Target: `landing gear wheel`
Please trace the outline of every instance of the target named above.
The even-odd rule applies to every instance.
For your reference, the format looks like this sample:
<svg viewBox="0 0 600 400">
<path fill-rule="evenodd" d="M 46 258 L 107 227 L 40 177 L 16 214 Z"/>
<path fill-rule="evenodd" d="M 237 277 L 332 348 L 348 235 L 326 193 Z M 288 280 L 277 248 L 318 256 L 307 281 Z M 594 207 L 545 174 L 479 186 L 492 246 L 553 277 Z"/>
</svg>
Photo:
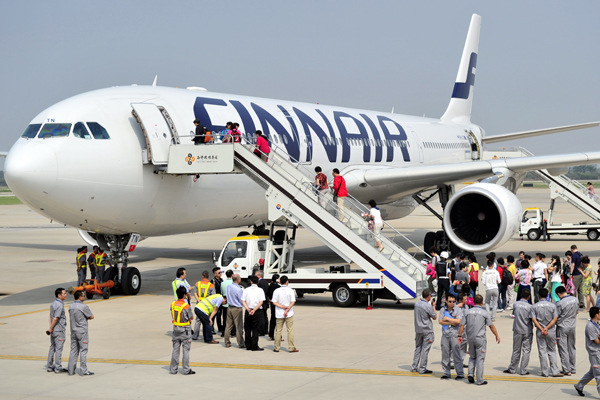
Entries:
<svg viewBox="0 0 600 400">
<path fill-rule="evenodd" d="M 537 229 L 532 229 L 528 231 L 527 235 L 528 239 L 533 241 L 538 240 L 539 240 L 540 236 L 540 231 Z"/>
<path fill-rule="evenodd" d="M 138 269 L 134 267 L 126 267 L 122 272 L 122 280 L 121 285 L 124 295 L 135 295 L 140 292 L 141 286 L 141 276 Z"/>
<path fill-rule="evenodd" d="M 588 230 L 587 234 L 587 238 L 592 241 L 598 240 L 599 236 L 599 232 L 597 230 L 593 229 L 589 230 Z"/>
<path fill-rule="evenodd" d="M 102 289 L 102 295 L 103 299 L 108 299 L 110 297 L 111 291 L 110 293 L 110 288 L 106 287 Z"/>
<path fill-rule="evenodd" d="M 90 292 L 88 292 L 86 290 L 86 298 L 89 300 L 93 299 L 94 294 Z"/>
<path fill-rule="evenodd" d="M 335 304 L 341 307 L 349 307 L 355 304 L 357 300 L 356 293 L 352 290 L 345 284 L 341 284 L 334 287 L 332 291 L 332 296 Z"/>
<path fill-rule="evenodd" d="M 436 239 L 436 235 L 435 232 L 427 232 L 424 239 L 424 248 L 425 252 L 429 252 L 430 249 L 435 246 Z"/>
<path fill-rule="evenodd" d="M 118 269 L 117 267 L 111 267 L 106 270 L 103 278 L 105 282 L 109 280 L 112 280 L 115 284 L 111 292 L 111 295 L 118 294 L 120 293 L 120 287 L 117 285 Z"/>
</svg>

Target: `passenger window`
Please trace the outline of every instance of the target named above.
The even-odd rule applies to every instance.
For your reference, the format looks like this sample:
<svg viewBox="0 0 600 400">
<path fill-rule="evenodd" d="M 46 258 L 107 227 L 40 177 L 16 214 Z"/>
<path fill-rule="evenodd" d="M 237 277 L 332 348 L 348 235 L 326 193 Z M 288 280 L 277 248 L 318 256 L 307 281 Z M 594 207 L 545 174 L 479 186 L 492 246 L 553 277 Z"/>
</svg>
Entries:
<svg viewBox="0 0 600 400">
<path fill-rule="evenodd" d="M 37 134 L 42 124 L 32 124 L 28 126 L 24 132 L 21 137 L 28 138 L 34 138 Z"/>
<path fill-rule="evenodd" d="M 85 126 L 82 122 L 77 122 L 79 123 L 76 123 L 73 129 L 73 135 L 78 138 L 88 139 L 92 138 L 89 132 Z"/>
<path fill-rule="evenodd" d="M 87 124 L 92 134 L 95 139 L 110 139 L 110 138 L 105 128 L 100 125 L 99 123 L 95 122 L 87 122 Z"/>
<path fill-rule="evenodd" d="M 71 128 L 71 124 L 52 123 L 48 123 L 43 126 L 38 136 L 38 138 L 60 137 L 64 137 L 68 136 Z"/>
</svg>

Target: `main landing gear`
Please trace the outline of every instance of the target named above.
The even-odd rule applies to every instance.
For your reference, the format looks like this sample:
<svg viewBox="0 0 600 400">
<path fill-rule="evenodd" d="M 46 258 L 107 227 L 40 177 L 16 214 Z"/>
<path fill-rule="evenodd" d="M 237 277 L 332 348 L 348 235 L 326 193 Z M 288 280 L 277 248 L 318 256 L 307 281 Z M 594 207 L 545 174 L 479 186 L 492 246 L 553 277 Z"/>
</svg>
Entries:
<svg viewBox="0 0 600 400">
<path fill-rule="evenodd" d="M 105 270 L 104 280 L 113 280 L 115 287 L 111 289 L 111 294 L 122 293 L 126 295 L 135 295 L 139 293 L 142 281 L 140 272 L 136 267 L 127 267 L 128 261 L 128 252 L 126 249 L 132 234 L 118 235 L 97 234 L 96 239 L 100 247 L 104 250 L 110 250 L 113 266 Z"/>
</svg>

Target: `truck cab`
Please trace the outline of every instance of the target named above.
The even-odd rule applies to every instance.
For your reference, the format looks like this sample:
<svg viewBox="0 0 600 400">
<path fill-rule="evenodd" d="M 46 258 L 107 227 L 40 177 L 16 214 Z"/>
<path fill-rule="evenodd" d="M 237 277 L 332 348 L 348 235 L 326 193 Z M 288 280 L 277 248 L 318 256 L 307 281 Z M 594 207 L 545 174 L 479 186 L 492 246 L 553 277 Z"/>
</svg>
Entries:
<svg viewBox="0 0 600 400">
<path fill-rule="evenodd" d="M 253 270 L 258 269 L 261 259 L 264 260 L 266 256 L 267 244 L 269 237 L 267 236 L 247 235 L 249 236 L 239 236 L 231 238 L 226 242 L 219 255 L 218 259 L 215 260 L 217 266 L 224 272 L 230 269 L 233 270 L 234 274 L 239 274 L 243 281 L 253 274 Z"/>
<path fill-rule="evenodd" d="M 521 222 L 519 234 L 521 235 L 527 235 L 529 240 L 538 240 L 541 235 L 543 227 L 543 212 L 538 208 L 526 208 L 523 212 Z"/>
</svg>

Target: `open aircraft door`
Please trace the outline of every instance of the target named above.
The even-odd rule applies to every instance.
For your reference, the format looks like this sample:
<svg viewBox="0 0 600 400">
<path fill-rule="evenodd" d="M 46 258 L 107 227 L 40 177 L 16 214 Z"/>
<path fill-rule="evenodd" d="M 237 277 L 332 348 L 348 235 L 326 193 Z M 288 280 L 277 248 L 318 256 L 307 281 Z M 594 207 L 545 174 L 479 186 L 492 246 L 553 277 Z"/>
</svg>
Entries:
<svg viewBox="0 0 600 400">
<path fill-rule="evenodd" d="M 171 144 L 177 144 L 179 139 L 173 123 L 167 111 L 163 108 L 151 103 L 132 103 L 132 113 L 141 127 L 146 141 L 147 157 L 147 162 L 145 156 L 144 163 L 150 162 L 155 165 L 168 165 L 169 148 Z"/>
</svg>

